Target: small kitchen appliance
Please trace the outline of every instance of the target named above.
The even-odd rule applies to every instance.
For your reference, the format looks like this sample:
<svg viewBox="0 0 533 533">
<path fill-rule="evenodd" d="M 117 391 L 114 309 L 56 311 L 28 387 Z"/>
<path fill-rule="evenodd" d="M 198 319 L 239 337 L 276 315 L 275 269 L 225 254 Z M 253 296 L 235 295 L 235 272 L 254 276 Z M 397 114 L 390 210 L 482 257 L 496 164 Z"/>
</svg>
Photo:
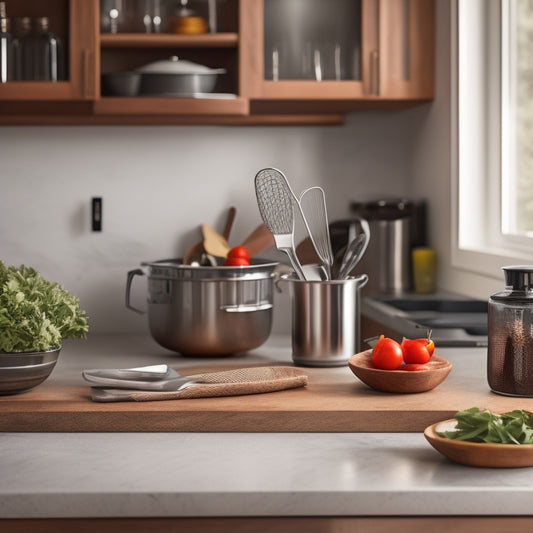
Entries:
<svg viewBox="0 0 533 533">
<path fill-rule="evenodd" d="M 506 289 L 494 294 L 489 298 L 488 309 L 488 383 L 493 392 L 510 396 L 533 397 L 533 266 L 503 266 Z"/>
<path fill-rule="evenodd" d="M 421 246 L 425 244 L 425 204 L 403 199 L 379 199 L 366 202 L 353 202 L 350 207 L 353 214 L 368 221 L 371 237 L 366 253 L 352 274 L 369 273 L 369 280 L 365 291 L 383 294 L 394 294 L 408 291 L 412 288 L 411 251 L 414 246 Z M 333 222 L 330 228 L 335 252 L 357 234 L 359 223 L 356 219 Z"/>
</svg>

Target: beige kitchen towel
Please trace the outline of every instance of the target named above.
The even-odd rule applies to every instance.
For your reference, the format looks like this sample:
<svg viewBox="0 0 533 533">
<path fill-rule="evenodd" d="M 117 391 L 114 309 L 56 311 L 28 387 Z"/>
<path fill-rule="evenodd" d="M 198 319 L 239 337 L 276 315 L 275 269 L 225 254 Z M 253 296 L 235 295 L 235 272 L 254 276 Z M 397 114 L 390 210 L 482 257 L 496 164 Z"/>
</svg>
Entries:
<svg viewBox="0 0 533 533">
<path fill-rule="evenodd" d="M 301 369 L 293 367 L 274 366 L 272 367 L 256 367 L 200 374 L 188 376 L 196 382 L 181 391 L 147 391 L 127 389 L 99 388 L 91 387 L 91 397 L 93 401 L 100 402 L 135 401 L 151 401 L 243 395 L 265 393 L 306 386 L 309 378 Z"/>
</svg>

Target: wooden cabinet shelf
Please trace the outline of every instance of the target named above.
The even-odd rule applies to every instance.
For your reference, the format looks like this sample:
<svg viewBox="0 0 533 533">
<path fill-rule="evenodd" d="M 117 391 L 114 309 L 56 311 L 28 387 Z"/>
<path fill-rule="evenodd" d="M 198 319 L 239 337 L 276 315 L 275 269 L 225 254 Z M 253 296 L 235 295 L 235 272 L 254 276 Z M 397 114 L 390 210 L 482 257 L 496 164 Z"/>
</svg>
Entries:
<svg viewBox="0 0 533 533">
<path fill-rule="evenodd" d="M 192 115 L 247 115 L 249 111 L 249 100 L 242 98 L 199 98 L 171 97 L 167 98 L 139 97 L 109 97 L 100 99 L 93 104 L 95 114 L 120 115 L 165 115 L 169 114 Z"/>
<path fill-rule="evenodd" d="M 218 3 L 220 22 L 217 33 L 186 35 L 170 33 L 103 33 L 100 29 L 100 0 L 19 0 L 7 3 L 9 17 L 48 15 L 52 29 L 64 43 L 67 57 L 66 79 L 56 82 L 10 81 L 0 84 L 0 124 L 100 123 L 111 124 L 149 123 L 292 124 L 339 124 L 346 113 L 361 109 L 394 110 L 421 104 L 433 100 L 434 74 L 434 0 L 226 0 Z M 117 97 L 102 92 L 101 79 L 103 74 L 130 70 L 174 55 L 213 68 L 225 69 L 214 90 L 233 97 L 219 98 Z M 287 71 L 287 57 L 294 63 Z"/>
<path fill-rule="evenodd" d="M 174 47 L 187 48 L 233 48 L 237 47 L 239 41 L 239 37 L 237 33 L 225 33 L 190 35 L 166 34 L 147 34 L 125 33 L 123 34 L 101 34 L 100 39 L 100 44 L 102 48 L 170 48 Z"/>
</svg>

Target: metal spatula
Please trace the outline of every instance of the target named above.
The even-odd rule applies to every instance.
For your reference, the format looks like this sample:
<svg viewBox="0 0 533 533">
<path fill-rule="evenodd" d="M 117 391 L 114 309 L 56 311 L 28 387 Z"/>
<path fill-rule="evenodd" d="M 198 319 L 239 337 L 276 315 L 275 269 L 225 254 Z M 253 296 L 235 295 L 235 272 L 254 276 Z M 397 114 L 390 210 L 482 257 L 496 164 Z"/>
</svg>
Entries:
<svg viewBox="0 0 533 533">
<path fill-rule="evenodd" d="M 324 190 L 321 187 L 315 186 L 309 188 L 302 192 L 299 200 L 302 211 L 304 215 L 304 220 L 316 252 L 321 261 L 326 273 L 326 280 L 331 280 L 331 267 L 334 259 L 333 254 L 330 237 L 326 205 Z"/>
<path fill-rule="evenodd" d="M 295 196 L 291 189 L 285 176 L 279 170 L 272 168 L 266 168 L 259 171 L 255 177 L 255 186 L 257 201 L 260 213 L 265 224 L 274 236 L 276 247 L 287 254 L 292 265 L 299 279 L 306 280 L 305 276 L 295 251 L 294 240 L 294 207 L 299 205 Z"/>
</svg>

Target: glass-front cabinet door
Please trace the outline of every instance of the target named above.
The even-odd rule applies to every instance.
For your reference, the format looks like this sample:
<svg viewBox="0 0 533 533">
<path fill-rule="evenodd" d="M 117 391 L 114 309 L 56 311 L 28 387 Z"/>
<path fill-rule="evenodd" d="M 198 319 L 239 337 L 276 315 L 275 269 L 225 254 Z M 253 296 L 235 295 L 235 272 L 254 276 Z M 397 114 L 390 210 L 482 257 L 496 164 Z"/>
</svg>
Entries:
<svg viewBox="0 0 533 533">
<path fill-rule="evenodd" d="M 433 88 L 433 0 L 251 0 L 241 20 L 242 73 L 249 81 L 248 88 L 249 97 L 259 99 L 314 100 L 347 100 L 420 98 L 431 97 Z"/>
<path fill-rule="evenodd" d="M 9 63 L 9 78 L 0 83 L 0 100 L 71 100 L 91 100 L 95 98 L 99 84 L 96 75 L 98 56 L 96 49 L 98 30 L 98 17 L 97 0 L 8 0 L 4 0 L 11 53 L 7 59 Z M 7 105 L 0 102 L 0 106 L 5 109 Z"/>
</svg>

